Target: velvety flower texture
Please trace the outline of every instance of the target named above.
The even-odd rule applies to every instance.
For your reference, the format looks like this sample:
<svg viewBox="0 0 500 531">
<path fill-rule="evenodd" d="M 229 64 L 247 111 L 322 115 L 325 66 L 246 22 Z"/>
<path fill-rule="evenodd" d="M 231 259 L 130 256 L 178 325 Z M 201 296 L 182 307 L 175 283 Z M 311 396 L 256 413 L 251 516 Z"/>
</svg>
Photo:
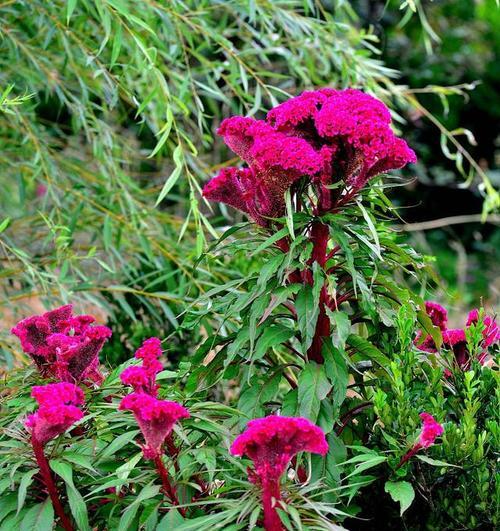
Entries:
<svg viewBox="0 0 500 531">
<path fill-rule="evenodd" d="M 218 131 L 230 149 L 248 164 L 248 168 L 225 168 L 205 186 L 203 193 L 209 199 L 225 203 L 246 213 L 261 225 L 267 225 L 268 218 L 283 216 L 285 209 L 284 192 L 304 176 L 314 185 L 318 198 L 317 213 L 327 212 L 361 189 L 371 177 L 416 161 L 415 154 L 402 139 L 396 138 L 390 127 L 391 117 L 385 105 L 380 101 L 358 90 L 321 89 L 316 91 L 306 92 L 275 107 L 268 113 L 266 121 L 237 116 L 224 120 Z M 331 185 L 343 180 L 344 189 L 333 190 Z"/>
<path fill-rule="evenodd" d="M 443 426 L 436 421 L 433 416 L 428 413 L 423 412 L 419 415 L 423 423 L 422 430 L 417 443 L 421 448 L 427 448 L 435 443 L 436 438 L 442 435 L 444 431 Z"/>
<path fill-rule="evenodd" d="M 426 310 L 432 321 L 435 326 L 439 326 L 442 332 L 443 343 L 443 347 L 453 351 L 454 357 L 456 362 L 459 367 L 465 370 L 470 366 L 470 357 L 467 346 L 466 335 L 466 329 L 472 325 L 477 323 L 479 319 L 479 310 L 475 309 L 470 312 L 467 319 L 465 329 L 449 329 L 446 327 L 447 321 L 447 313 L 445 309 L 437 303 L 426 302 Z M 482 351 L 478 356 L 478 361 L 483 365 L 488 355 L 488 348 L 500 341 L 500 331 L 495 319 L 488 315 L 484 315 L 483 320 L 484 328 L 482 332 L 483 340 L 481 345 Z M 431 336 L 426 336 L 423 342 L 419 342 L 419 336 L 416 340 L 416 345 L 420 350 L 433 353 L 437 352 L 436 346 Z"/>
<path fill-rule="evenodd" d="M 135 358 L 142 359 L 142 366 L 132 366 L 127 368 L 121 373 L 120 378 L 123 384 L 132 386 L 135 392 L 143 392 L 155 397 L 157 394 L 156 375 L 163 369 L 162 365 L 158 358 L 162 355 L 160 339 L 153 337 L 144 341 L 143 345 L 135 352 Z"/>
<path fill-rule="evenodd" d="M 264 518 L 264 526 L 267 531 L 283 531 L 283 526 L 276 509 L 277 504 L 281 498 L 280 483 L 280 478 L 293 456 L 303 451 L 325 455 L 328 451 L 328 445 L 322 430 L 304 418 L 272 416 L 251 420 L 248 424 L 245 432 L 236 438 L 231 447 L 231 453 L 238 456 L 247 455 L 253 462 L 255 471 L 249 471 L 249 479 L 261 487 Z"/>
<path fill-rule="evenodd" d="M 63 381 L 76 382 L 89 379 L 97 383 L 102 382 L 102 376 L 99 371 L 99 364 L 98 355 L 105 342 L 111 335 L 111 330 L 104 326 L 91 326 L 95 319 L 89 315 L 80 315 L 74 316 L 72 312 L 72 305 L 66 305 L 38 316 L 32 316 L 20 321 L 11 331 L 20 339 L 23 350 L 32 357 L 41 374 L 46 377 L 53 377 Z"/>
<path fill-rule="evenodd" d="M 161 453 L 161 448 L 166 438 L 171 432 L 175 423 L 180 420 L 185 418 L 189 418 L 190 414 L 186 408 L 176 402 L 160 400 L 155 397 L 145 393 L 135 392 L 124 397 L 120 404 L 119 409 L 132 411 L 144 437 L 146 444 L 143 448 L 144 456 L 148 459 L 156 459 Z"/>
<path fill-rule="evenodd" d="M 329 449 L 323 431 L 305 418 L 273 416 L 251 420 L 248 424 L 245 432 L 236 438 L 231 447 L 231 454 L 239 456 L 246 455 L 253 461 L 256 475 L 260 478 L 279 478 L 292 458 L 298 453 L 304 451 L 325 455 Z"/>
<path fill-rule="evenodd" d="M 34 386 L 32 389 L 32 397 L 39 403 L 39 409 L 33 414 L 28 416 L 25 425 L 32 434 L 32 438 L 42 445 L 44 445 L 49 441 L 66 431 L 70 426 L 83 417 L 83 413 L 77 406 L 84 404 L 84 396 L 82 390 L 74 384 L 66 382 L 49 384 L 44 386 Z"/>
</svg>

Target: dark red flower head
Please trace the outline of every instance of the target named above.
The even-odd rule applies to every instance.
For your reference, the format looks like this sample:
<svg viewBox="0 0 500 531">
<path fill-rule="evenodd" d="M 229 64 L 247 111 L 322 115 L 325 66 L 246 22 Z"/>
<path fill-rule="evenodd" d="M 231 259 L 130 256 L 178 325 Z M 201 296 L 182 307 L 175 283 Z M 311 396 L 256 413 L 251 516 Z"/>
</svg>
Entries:
<svg viewBox="0 0 500 531">
<path fill-rule="evenodd" d="M 66 305 L 38 316 L 34 316 L 24 319 L 12 328 L 12 332 L 20 339 L 23 350 L 33 358 L 41 374 L 46 377 L 51 377 L 70 382 L 78 382 L 87 378 L 99 383 L 102 378 L 98 369 L 98 355 L 105 342 L 111 335 L 111 330 L 104 326 L 93 326 L 94 318 L 88 315 L 73 316 L 72 311 L 72 305 Z"/>
<path fill-rule="evenodd" d="M 324 455 L 329 451 L 323 430 L 304 418 L 274 416 L 251 420 L 248 424 L 245 432 L 236 438 L 231 447 L 231 454 L 239 456 L 246 455 L 253 461 L 256 475 L 261 479 L 278 479 L 282 474 L 293 456 L 300 452 L 310 452 Z"/>
<path fill-rule="evenodd" d="M 44 445 L 49 441 L 66 431 L 70 426 L 83 417 L 83 413 L 77 406 L 84 404 L 84 395 L 80 388 L 71 383 L 63 382 L 41 386 L 34 386 L 32 390 L 32 395 L 39 404 L 39 409 L 33 414 L 28 416 L 25 424 L 31 433 L 33 438 L 41 444 Z"/>
<path fill-rule="evenodd" d="M 180 420 L 185 418 L 189 418 L 190 414 L 186 408 L 175 402 L 160 400 L 152 396 L 145 393 L 138 393 L 134 392 L 124 397 L 120 404 L 119 409 L 132 411 L 144 437 L 146 444 L 143 448 L 144 456 L 149 459 L 154 459 L 160 455 L 161 448 L 166 438 L 171 432 L 175 423 Z"/>
</svg>

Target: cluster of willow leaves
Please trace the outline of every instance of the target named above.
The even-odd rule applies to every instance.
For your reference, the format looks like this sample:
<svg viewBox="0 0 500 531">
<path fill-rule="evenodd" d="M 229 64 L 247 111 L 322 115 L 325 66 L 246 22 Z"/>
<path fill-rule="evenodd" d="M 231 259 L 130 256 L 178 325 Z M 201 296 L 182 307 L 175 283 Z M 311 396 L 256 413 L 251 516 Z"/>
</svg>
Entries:
<svg viewBox="0 0 500 531">
<path fill-rule="evenodd" d="M 432 295 L 439 292 L 440 280 L 429 257 L 420 255 L 392 227 L 399 214 L 389 195 L 420 163 L 420 150 L 400 126 L 410 108 L 435 121 L 411 90 L 394 82 L 394 73 L 374 58 L 376 37 L 362 29 L 349 3 L 257 2 L 143 2 L 140 7 L 125 0 L 46 2 L 35 0 L 2 6 L 5 90 L 0 100 L 0 134 L 5 153 L 0 162 L 9 179 L 0 194 L 10 197 L 0 218 L 0 279 L 6 278 L 0 340 L 3 386 L 0 392 L 0 530 L 232 530 L 496 529 L 499 523 L 497 460 L 500 437 L 498 368 L 499 327 L 487 299 L 471 306 L 459 327 Z M 460 173 L 474 181 L 484 197 L 484 220 L 500 201 L 486 173 L 439 121 L 442 147 Z M 405 24 L 416 14 L 427 29 L 424 7 L 418 0 L 403 3 Z M 433 88 L 429 94 L 462 95 L 464 87 Z"/>
</svg>

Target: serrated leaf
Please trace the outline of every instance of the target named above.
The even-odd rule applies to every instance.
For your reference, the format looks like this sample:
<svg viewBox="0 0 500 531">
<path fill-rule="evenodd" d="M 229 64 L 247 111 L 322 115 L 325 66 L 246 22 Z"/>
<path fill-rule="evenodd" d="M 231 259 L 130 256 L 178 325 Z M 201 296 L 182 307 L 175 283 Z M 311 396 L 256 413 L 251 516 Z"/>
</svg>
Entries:
<svg viewBox="0 0 500 531">
<path fill-rule="evenodd" d="M 20 531 L 51 531 L 53 527 L 54 517 L 54 510 L 49 497 L 43 502 L 38 504 L 29 509 L 22 521 L 20 527 Z"/>
<path fill-rule="evenodd" d="M 307 418 L 314 422 L 317 420 L 320 408 L 320 403 L 328 394 L 332 387 L 326 376 L 324 366 L 318 364 L 314 362 L 309 362 L 300 373 L 298 384 L 298 403 L 299 415 Z"/>
<path fill-rule="evenodd" d="M 270 348 L 277 346 L 285 342 L 294 335 L 294 331 L 281 325 L 272 325 L 264 329 L 264 330 L 259 337 L 256 343 L 254 352 L 252 356 L 252 360 L 259 360 L 265 355 Z"/>
<path fill-rule="evenodd" d="M 319 313 L 319 305 L 317 300 L 315 299 L 312 287 L 308 285 L 304 285 L 297 295 L 295 302 L 295 307 L 297 314 L 297 322 L 300 333 L 301 332 L 303 353 L 306 353 L 313 341 L 317 321 Z"/>
</svg>

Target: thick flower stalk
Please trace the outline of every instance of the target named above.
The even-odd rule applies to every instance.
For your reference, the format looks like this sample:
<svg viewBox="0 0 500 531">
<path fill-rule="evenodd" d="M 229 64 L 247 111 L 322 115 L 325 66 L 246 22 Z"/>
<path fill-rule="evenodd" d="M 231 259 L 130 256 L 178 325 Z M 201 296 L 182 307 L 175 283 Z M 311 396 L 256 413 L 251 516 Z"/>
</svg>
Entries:
<svg viewBox="0 0 500 531">
<path fill-rule="evenodd" d="M 249 480 L 261 487 L 264 517 L 264 526 L 267 531 L 282 531 L 283 527 L 276 509 L 277 504 L 281 498 L 280 479 L 291 460 L 297 454 L 302 451 L 325 455 L 329 449 L 323 431 L 305 418 L 269 416 L 264 418 L 249 421 L 245 432 L 236 438 L 231 447 L 231 454 L 238 456 L 246 455 L 253 461 L 254 469 L 249 471 Z"/>
<path fill-rule="evenodd" d="M 453 329 L 447 328 L 447 311 L 436 302 L 426 301 L 426 311 L 434 325 L 440 328 L 442 335 L 443 343 L 443 347 L 453 352 L 455 362 L 461 369 L 466 370 L 470 367 L 471 359 L 467 344 L 466 333 L 467 328 L 478 323 L 480 319 L 480 313 L 478 309 L 472 310 L 468 315 L 465 328 L 457 328 Z M 500 341 L 500 330 L 494 317 L 485 314 L 482 318 L 483 331 L 482 329 L 482 340 L 480 344 L 481 350 L 477 358 L 480 363 L 484 364 L 488 357 L 488 349 L 492 346 Z M 415 343 L 420 350 L 431 353 L 437 353 L 438 351 L 436 344 L 431 336 L 427 336 L 422 340 L 420 333 L 415 340 Z M 448 370 L 445 374 L 449 374 Z"/>
<path fill-rule="evenodd" d="M 396 137 L 391 128 L 390 112 L 382 102 L 358 90 L 323 89 L 304 93 L 281 104 L 269 111 L 266 120 L 237 116 L 224 120 L 218 130 L 228 147 L 246 163 L 247 167 L 226 167 L 205 185 L 203 194 L 207 199 L 227 204 L 245 213 L 260 226 L 271 231 L 277 228 L 276 219 L 286 214 L 286 193 L 290 194 L 290 203 L 295 211 L 308 210 L 314 217 L 307 229 L 307 235 L 313 246 L 310 267 L 315 261 L 323 270 L 328 271 L 327 261 L 337 252 L 335 245 L 329 246 L 329 227 L 320 219 L 324 214 L 337 212 L 357 195 L 372 177 L 416 161 L 415 154 L 402 139 Z M 334 310 L 352 296 L 348 290 L 333 297 L 326 282 L 321 291 L 319 313 L 313 342 L 308 351 L 309 358 L 321 363 L 323 339 L 331 334 L 327 309 Z M 293 272 L 290 277 L 291 282 L 312 283 L 312 271 Z M 288 252 L 289 241 L 285 238 L 276 243 L 283 252 Z"/>
<path fill-rule="evenodd" d="M 111 330 L 104 326 L 95 326 L 91 324 L 95 321 L 94 316 L 86 315 L 73 315 L 72 305 L 66 305 L 38 316 L 31 316 L 21 321 L 12 328 L 12 333 L 20 339 L 23 350 L 31 356 L 42 376 L 59 380 L 76 383 L 88 380 L 98 384 L 102 383 L 102 376 L 99 370 L 99 362 L 98 355 L 107 339 L 111 336 Z"/>
<path fill-rule="evenodd" d="M 31 435 L 31 442 L 36 460 L 40 470 L 40 474 L 48 492 L 55 510 L 65 531 L 70 531 L 74 529 L 70 520 L 65 513 L 46 457 L 44 453 L 44 447 L 48 442 L 64 432 L 84 416 L 79 406 L 84 403 L 84 395 L 80 388 L 71 383 L 63 382 L 33 387 L 32 395 L 39 404 L 39 409 L 33 414 L 28 416 L 25 424 Z"/>
<path fill-rule="evenodd" d="M 422 420 L 422 429 L 418 439 L 413 446 L 402 458 L 397 468 L 399 468 L 418 452 L 423 449 L 426 449 L 435 444 L 435 440 L 443 434 L 444 430 L 443 426 L 435 420 L 433 416 L 428 413 L 424 412 L 419 415 Z"/>
</svg>

